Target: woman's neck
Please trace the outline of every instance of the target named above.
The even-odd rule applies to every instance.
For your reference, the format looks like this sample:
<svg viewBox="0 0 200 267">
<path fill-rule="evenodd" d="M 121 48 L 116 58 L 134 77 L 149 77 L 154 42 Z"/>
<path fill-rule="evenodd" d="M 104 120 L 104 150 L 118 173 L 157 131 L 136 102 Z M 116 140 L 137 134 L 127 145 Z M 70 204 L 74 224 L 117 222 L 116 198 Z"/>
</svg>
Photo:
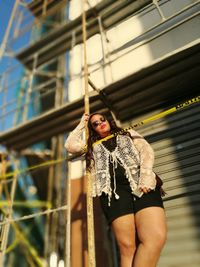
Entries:
<svg viewBox="0 0 200 267">
<path fill-rule="evenodd" d="M 107 132 L 105 132 L 100 134 L 101 138 L 104 138 L 112 134 L 111 133 L 110 131 Z"/>
</svg>

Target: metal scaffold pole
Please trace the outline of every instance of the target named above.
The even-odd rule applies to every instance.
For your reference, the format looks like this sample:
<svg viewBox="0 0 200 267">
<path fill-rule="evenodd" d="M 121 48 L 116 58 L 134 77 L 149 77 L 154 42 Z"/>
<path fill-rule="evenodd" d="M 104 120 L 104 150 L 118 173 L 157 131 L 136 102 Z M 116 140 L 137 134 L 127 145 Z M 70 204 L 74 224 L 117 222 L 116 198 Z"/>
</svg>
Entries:
<svg viewBox="0 0 200 267">
<path fill-rule="evenodd" d="M 17 9 L 19 2 L 19 0 L 16 0 L 14 5 L 13 8 L 10 18 L 5 34 L 0 48 L 0 62 L 2 58 L 2 57 L 5 52 L 6 47 L 9 35 L 13 22 Z"/>
<path fill-rule="evenodd" d="M 95 250 L 94 229 L 94 225 L 93 206 L 93 201 L 91 193 L 92 183 L 90 174 L 86 169 L 87 189 L 87 221 L 88 241 L 88 266 L 91 267 L 95 267 L 96 265 Z M 84 58 L 84 82 L 85 92 L 84 101 L 85 109 L 85 113 L 88 114 L 90 113 L 89 104 L 89 99 L 88 80 L 88 73 L 87 56 L 86 39 L 87 41 L 86 22 L 86 18 L 85 9 L 84 7 L 87 2 L 86 0 L 82 0 L 82 28 L 83 38 Z M 86 140 L 88 136 L 88 130 L 86 126 Z"/>
<path fill-rule="evenodd" d="M 70 267 L 71 265 L 71 164 L 72 163 L 68 162 L 68 178 L 66 183 L 67 187 L 66 201 L 68 206 L 68 208 L 66 216 L 66 233 L 65 244 L 66 250 L 65 248 L 66 253 L 65 254 L 65 261 L 66 267 Z"/>
<path fill-rule="evenodd" d="M 44 242 L 44 256 L 46 260 L 46 262 L 48 261 L 50 252 L 50 243 L 49 245 L 50 237 L 49 239 L 50 229 L 51 217 L 52 217 L 49 213 L 46 217 L 45 229 Z M 53 171 L 54 167 L 51 165 L 49 169 L 48 179 L 48 183 L 47 198 L 48 203 L 51 203 L 52 206 L 52 201 L 53 183 Z M 51 157 L 52 159 L 52 154 Z"/>
<path fill-rule="evenodd" d="M 5 184 L 5 192 L 7 200 L 9 204 L 4 218 L 5 221 L 9 220 L 12 218 L 13 210 L 13 205 L 15 194 L 17 183 L 17 169 L 18 171 L 16 160 L 12 160 L 14 161 L 15 169 L 13 176 L 13 178 L 11 188 L 11 192 L 9 193 L 8 191 L 7 184 Z M 8 236 L 10 227 L 10 223 L 8 223 L 3 226 L 1 235 L 0 254 L 0 267 L 4 266 L 3 265 L 4 258 L 8 240 Z M 6 167 L 5 165 L 4 172 L 6 171 Z M 5 173 L 4 174 L 5 176 Z"/>
</svg>

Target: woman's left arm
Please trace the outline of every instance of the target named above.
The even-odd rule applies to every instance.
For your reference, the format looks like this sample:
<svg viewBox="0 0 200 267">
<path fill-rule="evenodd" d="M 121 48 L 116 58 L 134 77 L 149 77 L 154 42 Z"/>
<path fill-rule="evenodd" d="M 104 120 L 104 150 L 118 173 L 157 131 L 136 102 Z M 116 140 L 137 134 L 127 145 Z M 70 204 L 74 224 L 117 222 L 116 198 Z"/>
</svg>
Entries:
<svg viewBox="0 0 200 267">
<path fill-rule="evenodd" d="M 154 152 L 151 146 L 150 145 L 140 134 L 133 130 L 130 130 L 130 133 L 133 139 L 133 142 L 136 148 L 139 153 L 140 157 L 140 173 L 139 186 L 142 190 L 143 188 L 150 189 L 155 189 L 156 185 L 155 173 L 153 172 L 154 156 Z"/>
</svg>

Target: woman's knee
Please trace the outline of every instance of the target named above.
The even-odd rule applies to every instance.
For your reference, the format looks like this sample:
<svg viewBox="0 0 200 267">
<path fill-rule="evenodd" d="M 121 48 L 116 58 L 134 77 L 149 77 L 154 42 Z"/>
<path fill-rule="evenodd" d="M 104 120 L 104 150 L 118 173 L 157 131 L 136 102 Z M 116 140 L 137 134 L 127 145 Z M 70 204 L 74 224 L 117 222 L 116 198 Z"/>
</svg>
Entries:
<svg viewBox="0 0 200 267">
<path fill-rule="evenodd" d="M 149 245 L 153 244 L 158 247 L 162 247 L 165 243 L 167 235 L 167 227 L 165 215 L 163 210 L 159 208 L 155 207 L 151 207 L 140 211 L 137 215 L 136 219 L 138 236 L 141 242 L 145 244 Z"/>
<path fill-rule="evenodd" d="M 156 233 L 155 234 L 155 242 L 158 248 L 162 249 L 166 241 L 167 237 L 167 230 L 165 229 L 166 230 L 159 231 Z"/>
<path fill-rule="evenodd" d="M 136 247 L 135 240 L 134 240 L 130 238 L 129 239 L 123 238 L 122 240 L 118 240 L 118 244 L 121 254 L 126 255 L 133 255 L 135 253 Z"/>
<path fill-rule="evenodd" d="M 133 214 L 129 214 L 120 217 L 113 221 L 112 226 L 118 245 L 121 254 L 124 255 L 133 255 L 133 254 L 135 251 L 135 223 Z"/>
<path fill-rule="evenodd" d="M 161 251 L 164 246 L 165 242 L 166 242 L 167 236 L 166 230 L 161 230 L 163 231 L 156 230 L 158 231 L 154 231 L 151 236 L 148 236 L 150 237 L 146 239 L 141 243 L 144 243 L 144 245 L 148 246 L 150 250 L 152 250 Z"/>
</svg>

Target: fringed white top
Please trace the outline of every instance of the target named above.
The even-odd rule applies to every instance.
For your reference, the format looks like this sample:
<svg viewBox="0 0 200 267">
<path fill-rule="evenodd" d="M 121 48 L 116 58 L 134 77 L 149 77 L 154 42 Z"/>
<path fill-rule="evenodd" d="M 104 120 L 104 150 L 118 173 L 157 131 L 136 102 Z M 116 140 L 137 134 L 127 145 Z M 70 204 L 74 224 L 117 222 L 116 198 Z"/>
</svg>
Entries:
<svg viewBox="0 0 200 267">
<path fill-rule="evenodd" d="M 149 144 L 140 134 L 133 130 L 129 130 L 130 135 L 123 135 L 119 134 L 116 138 L 116 148 L 111 152 L 104 146 L 102 142 L 95 145 L 93 149 L 94 164 L 92 164 L 91 172 L 92 182 L 92 197 L 100 196 L 103 192 L 107 194 L 110 202 L 113 192 L 115 195 L 115 199 L 120 197 L 115 193 L 116 188 L 115 171 L 114 171 L 119 163 L 125 170 L 126 177 L 128 180 L 133 194 L 138 196 L 139 188 L 145 187 L 153 190 L 156 186 L 156 181 L 154 171 L 153 173 L 154 153 L 152 148 Z M 87 141 L 83 138 L 83 134 L 85 130 L 85 123 L 83 118 L 78 125 L 70 134 L 65 142 L 65 146 L 68 152 L 72 153 L 78 153 L 84 150 Z M 111 184 L 111 180 L 109 168 L 109 163 L 111 162 L 113 167 L 114 181 L 114 188 L 112 193 Z M 141 197 L 142 193 L 140 193 Z"/>
</svg>

